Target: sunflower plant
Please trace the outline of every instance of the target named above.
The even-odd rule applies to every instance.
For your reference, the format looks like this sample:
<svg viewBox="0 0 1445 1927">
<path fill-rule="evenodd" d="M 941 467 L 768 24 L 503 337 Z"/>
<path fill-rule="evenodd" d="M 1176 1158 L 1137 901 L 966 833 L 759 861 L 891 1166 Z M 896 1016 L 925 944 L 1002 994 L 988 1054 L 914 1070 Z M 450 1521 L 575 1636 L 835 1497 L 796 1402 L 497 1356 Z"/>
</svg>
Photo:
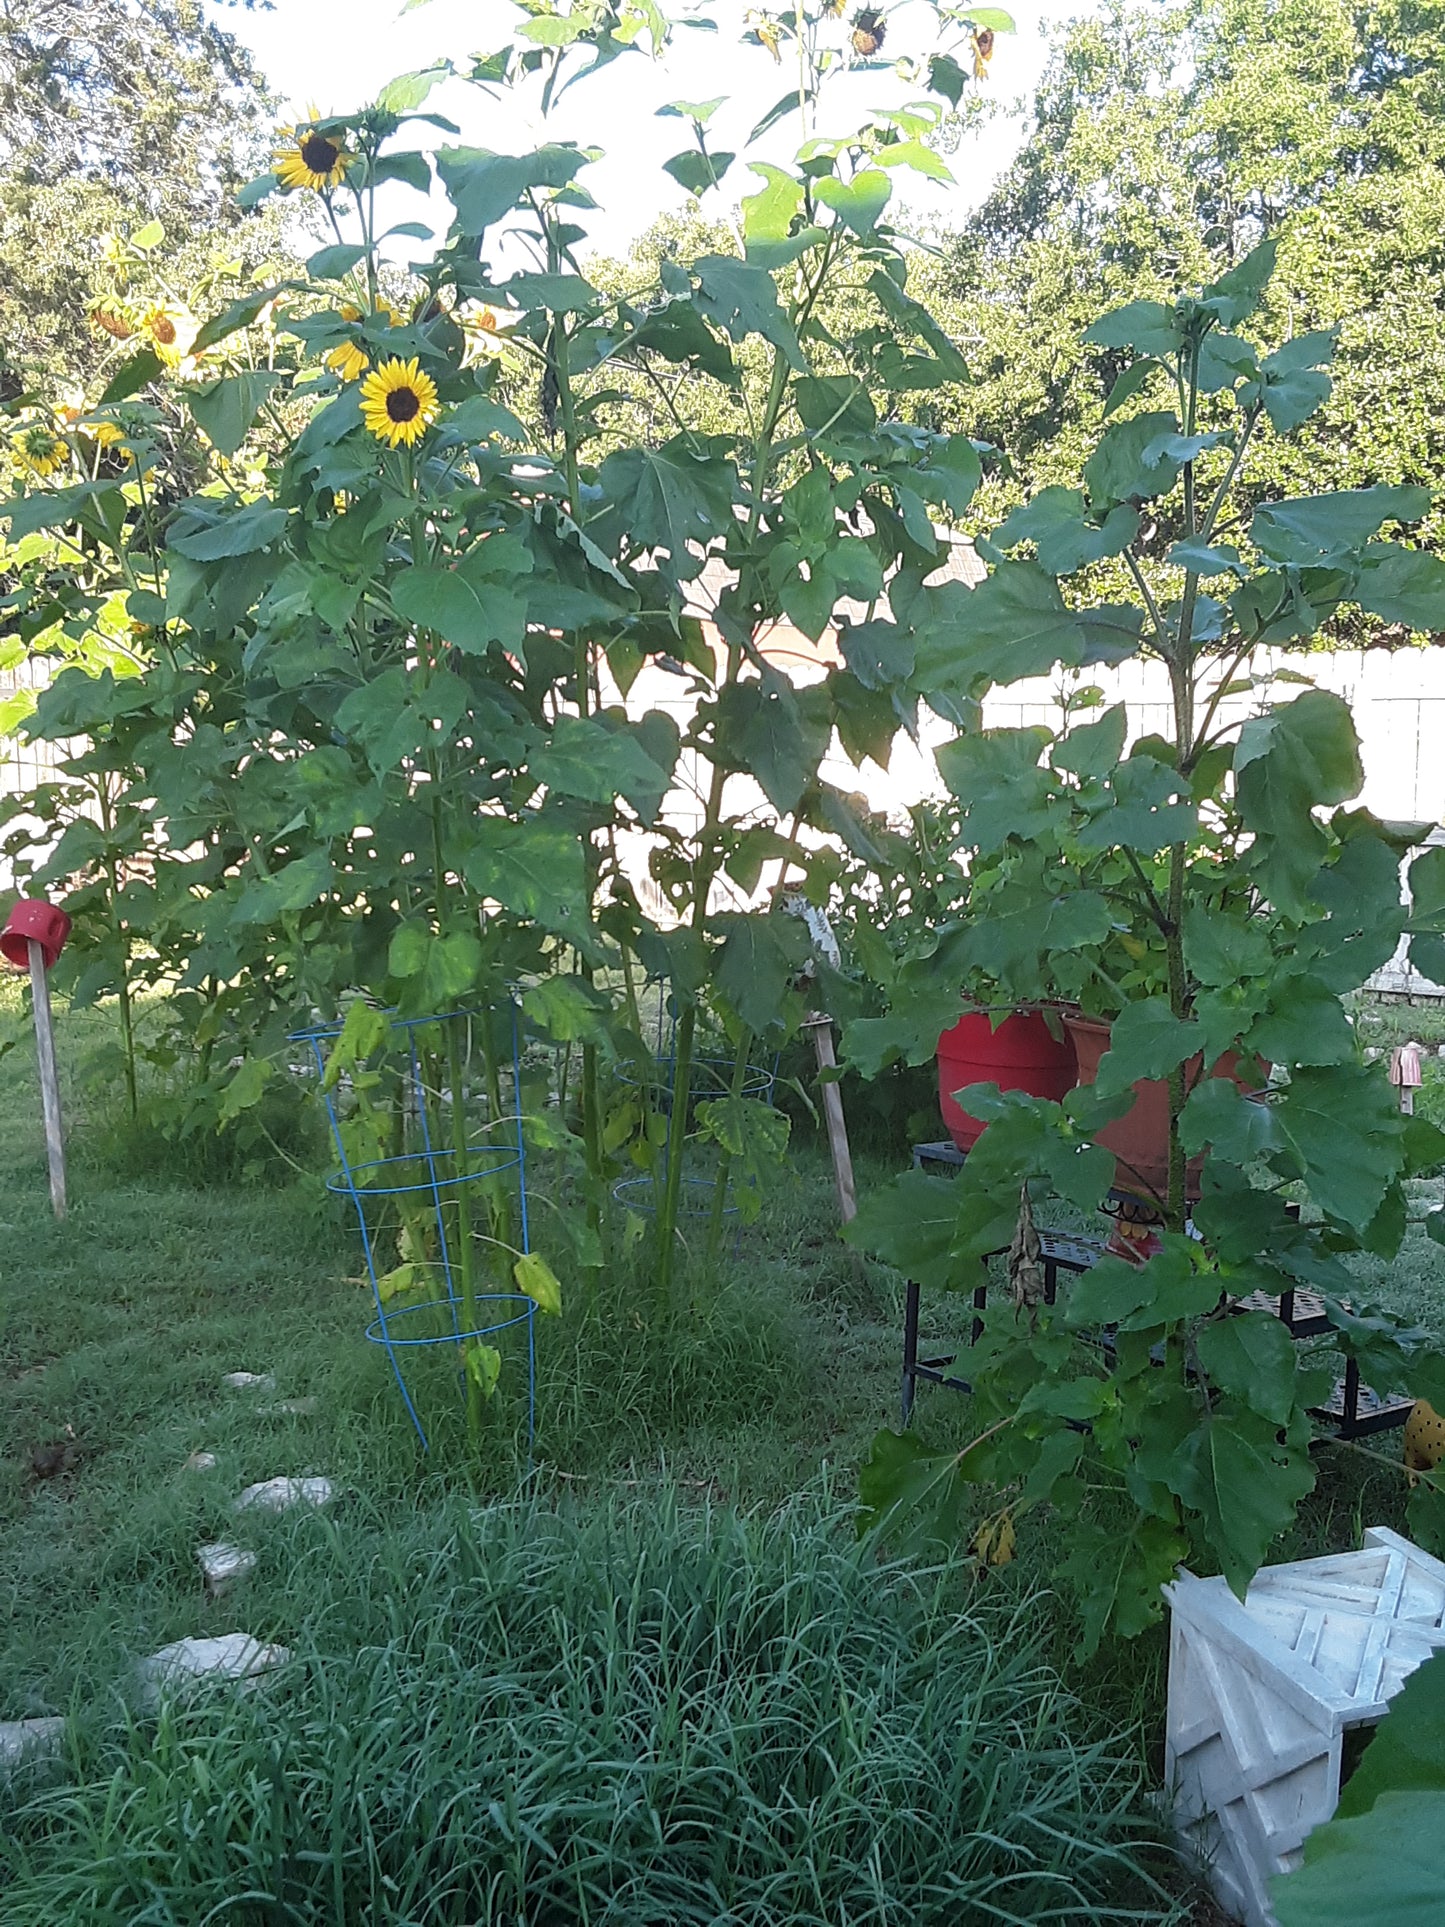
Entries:
<svg viewBox="0 0 1445 1927">
<path fill-rule="evenodd" d="M 1219 1570 L 1241 1594 L 1316 1482 L 1313 1456 L 1334 1376 L 1269 1307 L 1297 1291 L 1318 1293 L 1329 1337 L 1374 1393 L 1445 1397 L 1445 1356 L 1426 1333 L 1360 1302 L 1350 1256 L 1394 1257 L 1406 1232 L 1410 1182 L 1445 1166 L 1445 1132 L 1400 1113 L 1382 1063 L 1367 1063 L 1341 1001 L 1407 943 L 1425 973 L 1445 967 L 1445 852 L 1423 848 L 1430 825 L 1381 822 L 1356 803 L 1364 772 L 1348 704 L 1271 659 L 1273 647 L 1309 641 L 1344 607 L 1431 632 L 1445 625 L 1445 564 L 1410 539 L 1432 504 L 1427 489 L 1388 485 L 1271 501 L 1254 474 L 1328 399 L 1333 331 L 1270 346 L 1253 335 L 1278 245 L 1268 236 L 1224 277 L 1171 303 L 1135 300 L 1094 322 L 1084 346 L 1119 358 L 1078 488 L 1045 488 L 982 541 L 989 576 L 910 642 L 925 698 L 966 708 L 1013 681 L 1145 656 L 1164 665 L 1171 689 L 1169 729 L 1130 742 L 1124 707 L 1073 709 L 1059 730 L 967 727 L 938 756 L 961 819 L 946 851 L 988 878 L 928 960 L 947 991 L 1072 1004 L 1109 1027 L 1096 1078 L 1057 1104 L 984 1085 L 958 1095 L 988 1125 L 955 1184 L 914 1171 L 865 1202 L 849 1234 L 931 1288 L 976 1290 L 982 1264 L 1007 1250 L 1010 1291 L 994 1294 L 968 1367 L 984 1429 L 963 1451 L 936 1453 L 913 1434 L 880 1433 L 862 1481 L 868 1520 L 919 1537 L 965 1530 L 984 1564 L 1046 1505 L 1065 1520 L 1057 1580 L 1078 1602 L 1083 1648 L 1154 1624 L 1177 1566 Z M 1154 1208 L 1163 1229 L 1146 1263 L 1111 1254 L 1046 1304 L 1033 1212 L 1051 1203 L 1094 1212 L 1114 1186 Z M 1095 1140 L 1133 1107 L 1141 1081 L 1168 1093 L 1160 1170 L 1142 1175 Z M 909 991 L 862 1042 L 936 1041 L 940 1011 Z M 1420 1537 L 1438 1546 L 1445 1524 L 1439 1481 L 1418 1484 L 1410 1511 Z M 1119 558 L 1134 599 L 1101 605 L 1086 570 L 1101 558 Z M 1445 1243 L 1445 1212 L 1426 1224 Z"/>
<path fill-rule="evenodd" d="M 661 262 L 653 285 L 607 295 L 589 281 L 581 250 L 593 150 L 558 140 L 516 157 L 466 145 L 426 103 L 440 81 L 534 90 L 544 111 L 583 74 L 599 89 L 617 59 L 665 56 L 669 24 L 649 6 L 542 8 L 528 1 L 513 39 L 488 57 L 400 78 L 366 111 L 294 127 L 246 198 L 307 196 L 331 237 L 294 271 L 241 291 L 187 334 L 181 364 L 126 336 L 107 410 L 185 411 L 209 452 L 199 487 L 147 444 L 144 503 L 107 471 L 67 488 L 37 479 L 5 506 L 14 540 L 39 531 L 111 559 L 144 663 L 138 678 L 58 673 L 27 727 L 48 742 L 79 738 L 113 790 L 113 827 L 77 818 L 33 872 L 81 908 L 76 966 L 97 956 L 106 915 L 202 1060 L 196 1118 L 242 1121 L 283 1073 L 286 1031 L 308 1015 L 385 1005 L 410 1015 L 519 1002 L 526 1035 L 555 1055 L 556 1079 L 528 1115 L 535 1139 L 576 1171 L 586 1209 L 552 1214 L 549 1236 L 583 1276 L 650 1236 L 657 1304 L 670 1307 L 690 1196 L 704 1176 L 706 1236 L 714 1243 L 731 1179 L 746 1193 L 781 1152 L 785 1121 L 750 1094 L 749 1067 L 804 1015 L 805 926 L 778 903 L 782 884 L 824 904 L 844 875 L 839 844 L 876 865 L 877 843 L 821 764 L 835 736 L 852 760 L 884 759 L 919 702 L 907 652 L 879 654 L 879 612 L 910 626 L 982 472 L 973 442 L 917 423 L 925 401 L 968 378 L 960 351 L 909 292 L 910 245 L 889 217 L 900 181 L 949 173 L 934 145 L 955 95 L 953 70 L 916 63 L 902 84 L 935 89 L 826 139 L 818 130 L 851 28 L 827 6 L 810 10 L 797 86 L 754 133 L 795 122 L 804 143 L 793 166 L 742 162 L 711 144 L 712 110 L 675 103 L 706 166 L 668 164 L 694 193 L 738 196 L 736 243 Z M 492 1119 L 505 1114 L 504 1047 L 485 1027 L 437 1038 L 436 1087 L 483 1090 Z M 457 1231 L 468 1292 L 476 1266 L 512 1267 L 503 1198 L 473 1223 L 460 1186 Z M 820 680 L 797 688 L 770 653 L 781 630 L 801 631 L 820 650 Z M 644 667 L 667 676 L 687 715 L 628 702 Z M 628 399 L 640 386 L 665 399 L 665 432 L 636 437 Z M 660 1080 L 647 1012 L 661 985 L 674 1031 Z M 708 1036 L 728 1062 L 705 1102 L 694 1083 Z M 617 1206 L 613 1187 L 639 1173 L 649 1212 Z M 728 401 L 738 432 L 704 428 L 715 395 Z M 432 238 L 429 194 L 446 197 L 448 230 Z M 419 218 L 383 225 L 408 189 Z M 131 328 L 118 291 L 97 312 Z"/>
</svg>

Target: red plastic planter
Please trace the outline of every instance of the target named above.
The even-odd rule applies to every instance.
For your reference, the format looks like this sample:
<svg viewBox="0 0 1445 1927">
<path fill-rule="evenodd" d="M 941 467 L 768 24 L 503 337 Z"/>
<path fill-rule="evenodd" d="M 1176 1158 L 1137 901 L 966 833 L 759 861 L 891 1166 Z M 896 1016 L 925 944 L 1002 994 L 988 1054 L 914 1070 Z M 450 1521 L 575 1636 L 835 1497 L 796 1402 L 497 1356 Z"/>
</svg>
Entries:
<svg viewBox="0 0 1445 1927">
<path fill-rule="evenodd" d="M 29 965 L 29 941 L 34 940 L 40 943 L 46 970 L 52 968 L 58 959 L 71 927 L 71 919 L 64 911 L 44 901 L 21 899 L 14 904 L 0 939 L 0 952 L 12 966 L 23 969 Z"/>
<path fill-rule="evenodd" d="M 940 1104 L 946 1125 L 957 1148 L 969 1151 L 986 1129 L 985 1123 L 964 1111 L 952 1094 L 973 1084 L 994 1083 L 1002 1091 L 1017 1090 L 1046 1099 L 1060 1100 L 1078 1081 L 1073 1047 L 1066 1032 L 1056 1039 L 1040 1011 L 1032 1010 L 1011 1012 L 995 1028 L 988 1012 L 968 1012 L 951 1028 L 940 1035 L 937 1050 Z"/>
<path fill-rule="evenodd" d="M 1169 1092 L 1167 1080 L 1140 1080 L 1134 1084 L 1135 1102 L 1128 1112 L 1096 1133 L 1096 1141 L 1113 1151 L 1117 1160 L 1116 1189 L 1136 1196 L 1165 1198 L 1168 1187 Z M 1068 1014 L 1064 1020 L 1073 1041 L 1081 1086 L 1093 1084 L 1101 1059 L 1110 1046 L 1111 1024 L 1079 1014 Z M 1218 1059 L 1209 1076 L 1231 1078 L 1242 1091 L 1254 1088 L 1238 1075 L 1240 1054 L 1231 1050 Z M 1203 1157 L 1195 1157 L 1186 1166 L 1186 1198 L 1192 1202 L 1199 1198 Z M 1203 1077 L 1203 1055 L 1188 1060 L 1184 1067 L 1186 1087 L 1190 1089 Z"/>
</svg>

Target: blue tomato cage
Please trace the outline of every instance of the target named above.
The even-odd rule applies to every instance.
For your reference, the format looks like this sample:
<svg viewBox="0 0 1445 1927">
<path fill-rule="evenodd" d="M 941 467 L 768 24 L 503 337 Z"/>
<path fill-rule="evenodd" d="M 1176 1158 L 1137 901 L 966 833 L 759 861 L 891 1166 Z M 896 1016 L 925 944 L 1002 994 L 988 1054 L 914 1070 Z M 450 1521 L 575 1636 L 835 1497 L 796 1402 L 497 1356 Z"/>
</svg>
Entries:
<svg viewBox="0 0 1445 1927">
<path fill-rule="evenodd" d="M 464 1010 L 413 1019 L 392 1018 L 389 1032 L 404 1047 L 409 1118 L 420 1142 L 401 1153 L 353 1164 L 348 1156 L 334 1093 L 325 1086 L 326 1047 L 342 1033 L 341 1021 L 297 1030 L 291 1038 L 310 1045 L 340 1166 L 325 1181 L 328 1192 L 349 1198 L 355 1210 L 377 1314 L 364 1336 L 385 1351 L 407 1410 L 424 1449 L 430 1445 L 408 1383 L 403 1361 L 437 1346 L 484 1342 L 505 1332 L 525 1328 L 527 1437 L 530 1447 L 535 1431 L 535 1303 L 522 1293 L 473 1292 L 472 1303 L 486 1318 L 469 1325 L 456 1279 L 445 1205 L 466 1188 L 489 1185 L 514 1173 L 519 1206 L 520 1250 L 526 1254 L 529 1244 L 525 1148 L 519 1104 L 514 1099 L 512 1116 L 487 1119 L 490 1142 L 466 1145 L 459 1168 L 456 1147 L 433 1143 L 429 1097 L 423 1080 L 418 1033 L 448 1024 L 488 1018 L 494 1013 Z M 429 1199 L 434 1218 L 438 1257 L 417 1263 L 417 1270 L 439 1273 L 444 1293 L 423 1303 L 389 1304 L 377 1266 L 376 1246 L 387 1201 L 405 1198 Z M 520 1091 L 517 1007 L 508 1008 L 514 1094 Z M 452 1101 L 465 1104 L 465 1091 L 451 1092 Z M 418 1331 L 424 1319 L 441 1330 Z"/>
</svg>

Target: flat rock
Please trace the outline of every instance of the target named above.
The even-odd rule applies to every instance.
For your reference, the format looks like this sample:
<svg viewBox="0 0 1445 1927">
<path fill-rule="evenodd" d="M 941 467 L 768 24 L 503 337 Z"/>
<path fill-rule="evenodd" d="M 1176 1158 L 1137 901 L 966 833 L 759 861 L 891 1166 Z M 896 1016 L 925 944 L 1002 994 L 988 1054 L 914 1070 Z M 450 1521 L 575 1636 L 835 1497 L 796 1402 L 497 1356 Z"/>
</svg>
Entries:
<svg viewBox="0 0 1445 1927">
<path fill-rule="evenodd" d="M 334 1483 L 325 1477 L 277 1477 L 248 1487 L 234 1500 L 233 1511 L 257 1509 L 280 1513 L 298 1506 L 322 1508 L 332 1503 L 336 1495 Z"/>
<path fill-rule="evenodd" d="M 153 1710 L 167 1694 L 184 1695 L 206 1684 L 232 1682 L 244 1689 L 254 1684 L 260 1677 L 284 1665 L 291 1655 L 286 1647 L 260 1642 L 248 1634 L 236 1632 L 215 1637 L 181 1639 L 138 1663 L 137 1673 L 142 1705 Z"/>
<path fill-rule="evenodd" d="M 224 1542 L 215 1542 L 198 1547 L 197 1554 L 207 1593 L 213 1598 L 217 1598 L 235 1582 L 243 1578 L 253 1570 L 257 1562 L 257 1556 L 253 1551 Z"/>
<path fill-rule="evenodd" d="M 216 1469 L 218 1462 L 216 1455 L 208 1451 L 200 1450 L 190 1454 L 184 1463 L 183 1469 L 195 1472 L 208 1472 Z"/>
<path fill-rule="evenodd" d="M 273 1392 L 277 1389 L 274 1375 L 270 1373 L 257 1374 L 245 1371 L 236 1371 L 224 1375 L 221 1381 L 224 1388 L 235 1390 L 247 1390 Z"/>
<path fill-rule="evenodd" d="M 63 1717 L 56 1716 L 0 1722 L 0 1777 L 33 1760 L 54 1758 L 59 1752 L 65 1723 Z"/>
<path fill-rule="evenodd" d="M 313 1396 L 309 1396 L 282 1400 L 255 1408 L 258 1417 L 302 1417 L 315 1415 L 319 1408 L 319 1400 Z"/>
</svg>

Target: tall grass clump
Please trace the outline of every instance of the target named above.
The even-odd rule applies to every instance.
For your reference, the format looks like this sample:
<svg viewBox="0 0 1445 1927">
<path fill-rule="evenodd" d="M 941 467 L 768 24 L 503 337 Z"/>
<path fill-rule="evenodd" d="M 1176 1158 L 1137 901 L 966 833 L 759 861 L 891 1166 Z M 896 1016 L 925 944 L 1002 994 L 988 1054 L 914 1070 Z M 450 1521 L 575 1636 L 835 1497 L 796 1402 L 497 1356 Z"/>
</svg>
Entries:
<svg viewBox="0 0 1445 1927">
<path fill-rule="evenodd" d="M 398 1530 L 355 1516 L 313 1545 L 296 1624 L 261 1627 L 293 1647 L 290 1669 L 249 1695 L 219 1690 L 143 1724 L 121 1710 L 80 1717 L 55 1777 L 13 1787 L 0 1835 L 0 1923 L 144 1924 L 411 1927 L 815 1923 L 1111 1922 L 1174 1919 L 1168 1900 L 1140 1868 L 1148 1833 L 1132 1816 L 1137 1772 L 1085 1720 L 1040 1658 L 1029 1611 L 970 1603 L 961 1568 L 884 1565 L 843 1531 L 831 1496 L 816 1488 L 769 1517 L 654 1500 L 558 1514 L 537 1501 L 438 1512 Z"/>
</svg>

